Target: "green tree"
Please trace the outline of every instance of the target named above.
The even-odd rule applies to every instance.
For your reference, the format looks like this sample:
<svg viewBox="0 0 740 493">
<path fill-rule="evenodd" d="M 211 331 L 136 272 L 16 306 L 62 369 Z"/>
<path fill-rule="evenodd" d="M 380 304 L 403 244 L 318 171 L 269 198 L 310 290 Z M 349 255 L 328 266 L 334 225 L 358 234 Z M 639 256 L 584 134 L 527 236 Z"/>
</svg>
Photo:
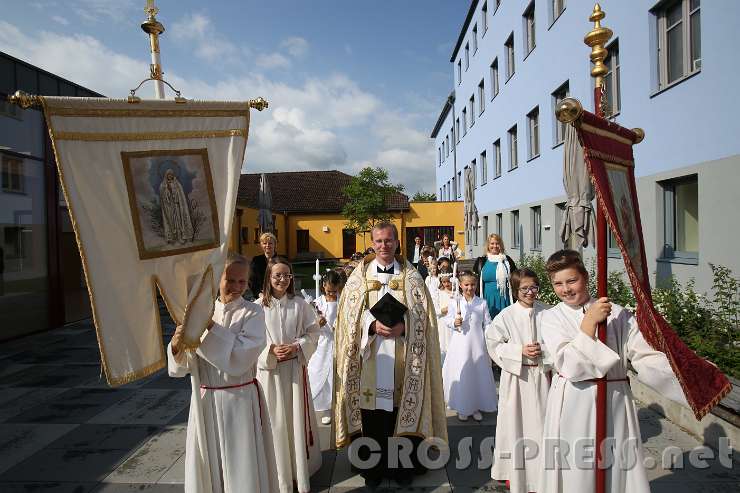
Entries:
<svg viewBox="0 0 740 493">
<path fill-rule="evenodd" d="M 419 190 L 413 196 L 411 200 L 414 201 L 436 201 L 436 196 L 434 193 L 430 193 Z"/>
<path fill-rule="evenodd" d="M 367 167 L 362 169 L 358 175 L 353 178 L 343 191 L 348 200 L 343 208 L 342 213 L 347 220 L 347 228 L 359 232 L 366 232 L 379 222 L 390 220 L 391 216 L 387 206 L 387 200 L 390 195 L 403 191 L 404 187 L 399 184 L 395 185 L 390 182 L 387 170 L 377 167 Z"/>
</svg>

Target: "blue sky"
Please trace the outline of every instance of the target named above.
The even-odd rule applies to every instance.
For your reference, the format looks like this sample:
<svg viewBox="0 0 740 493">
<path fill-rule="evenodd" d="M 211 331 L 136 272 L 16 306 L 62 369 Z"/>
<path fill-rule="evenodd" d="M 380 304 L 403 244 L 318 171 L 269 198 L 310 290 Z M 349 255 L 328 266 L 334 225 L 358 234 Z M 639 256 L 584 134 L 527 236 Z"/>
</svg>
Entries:
<svg viewBox="0 0 740 493">
<path fill-rule="evenodd" d="M 448 59 L 469 5 L 461 0 L 383 0 L 362 2 L 331 0 L 217 0 L 206 1 L 158 0 L 159 19 L 167 29 L 160 42 L 165 76 L 189 98 L 243 100 L 262 95 L 271 102 L 270 110 L 253 116 L 244 172 L 337 169 L 353 174 L 367 164 L 382 166 L 411 193 L 417 190 L 434 191 L 434 148 L 429 135 L 445 98 L 452 88 L 452 72 Z M 112 97 L 124 97 L 148 72 L 148 43 L 140 28 L 145 0 L 35 0 L 23 2 L 3 1 L 0 23 L 0 50 Z"/>
</svg>

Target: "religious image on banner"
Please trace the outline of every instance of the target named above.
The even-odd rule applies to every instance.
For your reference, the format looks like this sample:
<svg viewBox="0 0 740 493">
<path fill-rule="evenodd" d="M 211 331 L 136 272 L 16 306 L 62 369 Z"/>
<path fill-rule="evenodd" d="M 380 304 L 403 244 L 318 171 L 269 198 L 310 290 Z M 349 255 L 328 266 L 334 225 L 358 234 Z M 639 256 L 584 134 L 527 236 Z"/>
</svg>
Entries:
<svg viewBox="0 0 740 493">
<path fill-rule="evenodd" d="M 635 219 L 636 209 L 633 204 L 632 196 L 629 183 L 628 168 L 620 165 L 604 162 L 616 211 L 617 223 L 625 248 L 634 268 L 635 273 L 639 278 L 640 282 L 645 282 L 644 275 L 644 269 L 641 252 L 640 237 Z"/>
<path fill-rule="evenodd" d="M 218 218 L 214 195 L 212 178 L 207 149 L 163 150 L 121 153 L 132 218 L 140 259 L 148 259 L 214 248 L 219 246 Z"/>
</svg>

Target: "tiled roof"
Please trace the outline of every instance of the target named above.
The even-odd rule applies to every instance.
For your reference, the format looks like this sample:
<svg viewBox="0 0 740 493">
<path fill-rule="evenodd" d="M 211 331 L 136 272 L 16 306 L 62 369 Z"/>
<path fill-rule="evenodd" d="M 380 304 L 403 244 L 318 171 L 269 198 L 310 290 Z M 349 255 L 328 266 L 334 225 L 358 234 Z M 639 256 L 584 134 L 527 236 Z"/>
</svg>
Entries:
<svg viewBox="0 0 740 493">
<path fill-rule="evenodd" d="M 352 176 L 336 170 L 329 171 L 305 171 L 266 173 L 272 198 L 272 211 L 276 213 L 281 212 L 306 213 L 340 213 L 347 199 L 342 191 L 350 182 Z M 237 204 L 244 207 L 258 208 L 260 173 L 241 174 L 238 191 Z M 388 198 L 388 208 L 392 211 L 409 210 L 409 197 L 402 193 L 395 193 Z"/>
</svg>

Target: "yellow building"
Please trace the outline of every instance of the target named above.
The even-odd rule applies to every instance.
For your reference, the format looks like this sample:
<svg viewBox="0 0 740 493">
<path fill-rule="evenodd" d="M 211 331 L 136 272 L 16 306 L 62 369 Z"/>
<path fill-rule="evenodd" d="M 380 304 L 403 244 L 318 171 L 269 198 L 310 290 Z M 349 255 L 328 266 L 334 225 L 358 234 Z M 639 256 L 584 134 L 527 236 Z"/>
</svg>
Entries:
<svg viewBox="0 0 740 493">
<path fill-rule="evenodd" d="M 320 258 L 327 259 L 348 259 L 352 254 L 366 250 L 371 244 L 369 234 L 357 233 L 346 228 L 346 220 L 340 212 L 347 200 L 342 191 L 353 177 L 344 173 L 334 170 L 328 171 L 266 173 L 272 198 L 271 211 L 278 241 L 277 252 L 293 260 Z M 421 236 L 424 244 L 430 245 L 447 233 L 464 250 L 463 202 L 459 201 L 445 202 L 410 202 L 406 194 L 396 193 L 388 199 L 388 208 L 400 233 L 401 251 L 408 256 L 413 251 L 414 237 Z M 243 174 L 240 180 L 236 214 L 231 239 L 231 248 L 247 256 L 263 253 L 259 246 L 258 201 L 260 174 Z"/>
</svg>

